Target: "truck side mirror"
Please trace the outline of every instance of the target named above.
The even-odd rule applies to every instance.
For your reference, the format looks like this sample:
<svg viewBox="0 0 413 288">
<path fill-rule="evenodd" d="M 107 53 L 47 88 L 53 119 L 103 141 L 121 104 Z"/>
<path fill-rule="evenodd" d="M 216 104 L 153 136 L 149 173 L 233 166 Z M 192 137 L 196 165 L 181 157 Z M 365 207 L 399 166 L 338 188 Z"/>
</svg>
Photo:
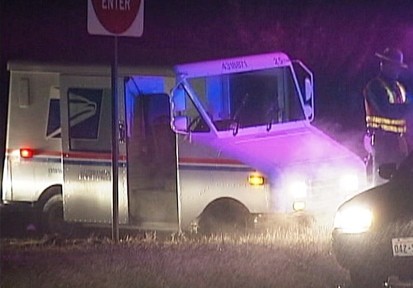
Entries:
<svg viewBox="0 0 413 288">
<path fill-rule="evenodd" d="M 171 103 L 172 112 L 172 116 L 175 115 L 180 114 L 178 113 L 186 110 L 185 95 L 185 91 L 181 86 L 177 86 L 172 92 Z"/>
<path fill-rule="evenodd" d="M 183 115 L 186 109 L 186 105 L 185 98 L 186 97 L 184 88 L 180 84 L 172 90 L 172 94 L 170 99 L 171 113 L 171 126 L 172 130 L 176 133 L 183 134 L 188 134 L 188 124 L 189 122 L 188 117 Z"/>
<path fill-rule="evenodd" d="M 307 77 L 306 77 L 304 81 L 305 81 L 305 94 L 304 113 L 306 118 L 309 119 L 313 119 L 314 115 L 313 98 L 313 85 L 311 80 Z"/>
<path fill-rule="evenodd" d="M 188 117 L 186 116 L 175 116 L 172 121 L 171 124 L 173 131 L 180 134 L 188 134 Z"/>
<path fill-rule="evenodd" d="M 307 102 L 311 100 L 313 95 L 313 86 L 311 80 L 309 78 L 305 78 L 305 101 Z"/>
</svg>

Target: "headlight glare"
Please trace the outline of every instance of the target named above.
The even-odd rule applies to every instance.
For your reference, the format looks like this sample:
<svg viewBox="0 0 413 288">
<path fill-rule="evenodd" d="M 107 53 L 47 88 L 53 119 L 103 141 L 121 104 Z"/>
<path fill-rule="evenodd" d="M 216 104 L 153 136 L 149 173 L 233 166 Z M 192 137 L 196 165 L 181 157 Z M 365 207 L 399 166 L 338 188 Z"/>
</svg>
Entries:
<svg viewBox="0 0 413 288">
<path fill-rule="evenodd" d="M 373 214 L 371 210 L 367 207 L 360 205 L 351 205 L 347 206 L 344 206 L 340 208 L 336 215 L 334 223 L 334 227 L 341 230 L 344 233 L 360 233 L 368 231 L 371 226 L 373 222 Z"/>
<path fill-rule="evenodd" d="M 339 185 L 342 191 L 356 191 L 359 187 L 359 181 L 358 176 L 354 173 L 346 173 L 342 175 L 339 180 Z"/>
<path fill-rule="evenodd" d="M 300 180 L 296 179 L 298 180 L 292 180 L 292 181 L 288 183 L 288 188 L 290 195 L 292 195 L 294 199 L 299 199 L 306 198 L 307 196 L 307 192 L 308 188 L 306 183 L 304 180 Z"/>
</svg>

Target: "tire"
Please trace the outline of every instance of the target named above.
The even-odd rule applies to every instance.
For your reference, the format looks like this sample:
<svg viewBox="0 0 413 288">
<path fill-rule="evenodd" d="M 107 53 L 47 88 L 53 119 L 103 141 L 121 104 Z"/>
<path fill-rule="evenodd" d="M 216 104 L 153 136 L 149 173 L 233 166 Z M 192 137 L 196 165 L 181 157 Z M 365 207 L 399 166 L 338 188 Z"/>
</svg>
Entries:
<svg viewBox="0 0 413 288">
<path fill-rule="evenodd" d="M 68 236 L 72 234 L 73 230 L 70 224 L 64 221 L 63 212 L 63 199 L 61 194 L 57 194 L 50 197 L 46 202 L 43 207 L 41 214 L 41 226 L 44 233 L 54 234 L 58 234 L 64 236 Z"/>
<path fill-rule="evenodd" d="M 252 218 L 248 210 L 241 204 L 237 202 L 233 201 L 223 201 L 212 204 L 205 209 L 200 218 L 198 223 L 199 227 L 198 231 L 202 234 L 206 235 L 221 234 L 242 234 L 247 232 L 252 223 Z"/>
<path fill-rule="evenodd" d="M 384 281 L 383 277 L 379 277 L 378 275 L 373 275 L 365 273 L 364 273 L 358 269 L 350 269 L 351 287 L 352 288 L 377 288 L 384 287 Z"/>
</svg>

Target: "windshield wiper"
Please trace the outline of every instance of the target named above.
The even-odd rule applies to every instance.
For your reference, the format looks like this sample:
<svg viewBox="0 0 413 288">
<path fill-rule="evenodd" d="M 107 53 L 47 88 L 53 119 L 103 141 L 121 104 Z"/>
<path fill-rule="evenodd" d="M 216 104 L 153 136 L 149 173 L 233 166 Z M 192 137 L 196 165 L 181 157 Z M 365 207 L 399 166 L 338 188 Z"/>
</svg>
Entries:
<svg viewBox="0 0 413 288">
<path fill-rule="evenodd" d="M 279 104 L 274 102 L 270 107 L 267 112 L 266 114 L 269 119 L 267 123 L 267 126 L 266 129 L 268 133 L 271 130 L 274 119 L 275 120 L 278 113 L 280 109 L 279 109 L 278 105 Z"/>
<path fill-rule="evenodd" d="M 249 97 L 249 95 L 250 94 L 246 93 L 243 98 L 240 105 L 234 114 L 233 118 L 231 119 L 235 122 L 229 127 L 233 130 L 233 134 L 235 137 L 238 133 L 238 131 L 240 123 L 240 114 L 243 110 Z"/>
</svg>

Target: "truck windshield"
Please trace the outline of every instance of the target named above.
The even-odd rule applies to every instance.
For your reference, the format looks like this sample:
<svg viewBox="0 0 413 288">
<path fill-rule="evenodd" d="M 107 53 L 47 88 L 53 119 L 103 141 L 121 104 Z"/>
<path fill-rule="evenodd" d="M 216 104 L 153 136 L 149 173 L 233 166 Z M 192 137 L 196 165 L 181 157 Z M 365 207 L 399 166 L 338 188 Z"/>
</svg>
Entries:
<svg viewBox="0 0 413 288">
<path fill-rule="evenodd" d="M 301 120 L 305 119 L 298 91 L 294 83 L 291 71 L 289 67 L 280 67 L 276 68 L 238 73 L 211 76 L 187 79 L 202 105 L 206 111 L 218 131 L 224 131 L 234 129 L 234 125 L 238 129 L 267 125 L 268 128 L 275 124 Z"/>
</svg>

